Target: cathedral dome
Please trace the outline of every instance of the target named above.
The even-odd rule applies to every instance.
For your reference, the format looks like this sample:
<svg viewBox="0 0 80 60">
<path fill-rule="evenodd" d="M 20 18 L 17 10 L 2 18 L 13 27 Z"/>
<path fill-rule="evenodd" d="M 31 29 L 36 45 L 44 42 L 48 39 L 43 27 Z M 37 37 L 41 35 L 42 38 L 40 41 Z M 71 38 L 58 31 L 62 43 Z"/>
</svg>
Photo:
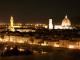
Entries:
<svg viewBox="0 0 80 60">
<path fill-rule="evenodd" d="M 61 25 L 65 27 L 70 26 L 71 26 L 71 22 L 70 21 L 67 17 L 67 14 L 63 20 Z"/>
</svg>

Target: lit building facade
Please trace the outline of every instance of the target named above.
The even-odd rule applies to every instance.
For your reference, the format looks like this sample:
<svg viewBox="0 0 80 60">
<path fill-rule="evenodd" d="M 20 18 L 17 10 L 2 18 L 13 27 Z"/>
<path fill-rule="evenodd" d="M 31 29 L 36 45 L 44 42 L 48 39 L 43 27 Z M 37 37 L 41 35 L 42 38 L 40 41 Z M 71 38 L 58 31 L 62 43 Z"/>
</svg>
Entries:
<svg viewBox="0 0 80 60">
<path fill-rule="evenodd" d="M 67 16 L 67 14 L 64 19 L 62 21 L 61 25 L 56 25 L 55 24 L 54 29 L 74 29 L 71 27 L 71 23 Z"/>
<path fill-rule="evenodd" d="M 49 19 L 49 29 L 53 29 L 52 19 Z"/>
<path fill-rule="evenodd" d="M 13 16 L 11 16 L 10 21 L 9 30 L 11 31 L 15 31 L 14 26 L 14 21 Z"/>
<path fill-rule="evenodd" d="M 72 26 L 71 25 L 71 23 L 67 16 L 68 15 L 66 15 L 62 22 L 61 26 L 66 27 Z"/>
</svg>

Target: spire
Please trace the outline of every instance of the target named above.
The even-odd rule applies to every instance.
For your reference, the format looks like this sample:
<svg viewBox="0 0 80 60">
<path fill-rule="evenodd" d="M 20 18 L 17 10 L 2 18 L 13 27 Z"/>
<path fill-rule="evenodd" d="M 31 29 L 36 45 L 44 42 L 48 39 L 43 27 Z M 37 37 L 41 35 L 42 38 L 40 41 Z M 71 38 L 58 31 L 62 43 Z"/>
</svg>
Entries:
<svg viewBox="0 0 80 60">
<path fill-rule="evenodd" d="M 12 15 L 10 20 L 13 20 L 13 16 Z"/>
</svg>

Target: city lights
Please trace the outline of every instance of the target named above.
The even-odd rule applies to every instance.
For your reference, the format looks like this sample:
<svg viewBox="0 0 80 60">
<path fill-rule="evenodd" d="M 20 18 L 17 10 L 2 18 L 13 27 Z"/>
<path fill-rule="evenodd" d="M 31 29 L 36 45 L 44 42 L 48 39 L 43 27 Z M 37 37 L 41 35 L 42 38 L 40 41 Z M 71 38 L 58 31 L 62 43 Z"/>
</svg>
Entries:
<svg viewBox="0 0 80 60">
<path fill-rule="evenodd" d="M 80 60 L 80 6 L 80 0 L 18 0 L 9 0 L 11 1 L 5 0 L 0 0 L 0 60 Z"/>
<path fill-rule="evenodd" d="M 10 47 L 10 50 L 14 49 L 12 48 L 14 47 Z"/>
<path fill-rule="evenodd" d="M 5 23 L 3 26 L 6 26 L 5 29 L 3 29 L 0 33 L 1 33 L 0 36 L 0 43 L 3 44 L 4 44 L 4 51 L 8 50 L 8 49 L 12 51 L 13 49 L 14 51 L 14 47 L 17 51 L 17 49 L 21 52 L 22 52 L 26 51 L 27 45 L 29 49 L 35 53 L 46 54 L 44 53 L 48 53 L 43 50 L 43 49 L 47 49 L 44 47 L 48 47 L 46 48 L 50 47 L 51 49 L 56 48 L 56 49 L 58 48 L 62 48 L 60 49 L 66 48 L 70 50 L 79 49 L 80 51 L 80 40 L 79 35 L 80 37 L 79 30 L 72 27 L 74 26 L 71 25 L 71 21 L 68 19 L 67 14 L 64 19 L 62 21 L 61 25 L 59 25 L 53 24 L 52 19 L 51 20 L 50 18 L 48 23 L 50 24 L 40 24 L 42 23 L 32 24 L 33 23 L 29 24 L 28 23 L 26 24 L 18 23 L 14 23 L 14 20 L 12 16 L 11 15 L 10 23 L 6 25 Z M 2 29 L 2 24 L 0 28 Z M 33 51 L 36 50 L 37 50 L 38 48 L 38 51 Z M 13 46 L 17 46 L 16 48 Z"/>
<path fill-rule="evenodd" d="M 68 48 L 73 49 L 75 48 L 74 45 L 69 45 Z"/>
<path fill-rule="evenodd" d="M 20 48 L 17 50 L 22 51 L 26 51 L 24 49 Z"/>
<path fill-rule="evenodd" d="M 59 44 L 55 43 L 52 45 L 55 47 L 59 47 Z"/>
<path fill-rule="evenodd" d="M 7 47 L 5 47 L 4 50 L 7 50 Z"/>
</svg>

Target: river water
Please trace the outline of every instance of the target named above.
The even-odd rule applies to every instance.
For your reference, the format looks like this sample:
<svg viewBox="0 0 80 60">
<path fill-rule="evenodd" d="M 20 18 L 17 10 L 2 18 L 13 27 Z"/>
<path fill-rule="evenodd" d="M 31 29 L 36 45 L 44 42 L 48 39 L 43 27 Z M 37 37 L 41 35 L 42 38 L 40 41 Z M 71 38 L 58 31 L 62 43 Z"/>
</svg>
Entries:
<svg viewBox="0 0 80 60">
<path fill-rule="evenodd" d="M 33 55 L 21 56 L 12 56 L 0 57 L 0 60 L 80 60 L 80 52 L 68 52 L 62 53 L 58 51 L 59 52 L 55 52 L 46 54 L 41 55 L 43 54 L 40 54 L 36 55 L 38 54 Z"/>
</svg>

